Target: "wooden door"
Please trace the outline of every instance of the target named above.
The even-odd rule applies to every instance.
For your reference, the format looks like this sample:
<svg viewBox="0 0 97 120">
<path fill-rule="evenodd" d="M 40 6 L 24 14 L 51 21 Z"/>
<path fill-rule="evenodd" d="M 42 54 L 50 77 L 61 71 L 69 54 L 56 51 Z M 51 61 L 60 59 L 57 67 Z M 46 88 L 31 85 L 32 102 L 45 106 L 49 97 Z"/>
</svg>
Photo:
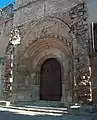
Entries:
<svg viewBox="0 0 97 120">
<path fill-rule="evenodd" d="M 51 58 L 52 59 L 47 59 L 43 64 L 41 68 L 40 75 L 40 100 L 56 101 L 60 101 L 61 99 L 62 94 L 62 90 L 61 75 L 61 67 L 59 62 L 55 59 Z"/>
</svg>

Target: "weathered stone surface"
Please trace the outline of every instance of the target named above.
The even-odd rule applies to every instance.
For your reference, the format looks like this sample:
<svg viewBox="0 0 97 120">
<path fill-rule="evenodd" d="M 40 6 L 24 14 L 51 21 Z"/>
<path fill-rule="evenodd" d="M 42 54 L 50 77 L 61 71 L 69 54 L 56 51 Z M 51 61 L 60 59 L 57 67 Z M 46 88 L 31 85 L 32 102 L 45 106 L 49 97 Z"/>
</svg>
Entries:
<svg viewBox="0 0 97 120">
<path fill-rule="evenodd" d="M 15 89 L 13 90 L 15 95 L 17 96 L 21 94 L 23 94 L 22 98 L 17 97 L 13 97 L 13 100 L 22 101 L 27 98 L 25 97 L 28 93 L 25 93 L 24 88 L 33 96 L 31 97 L 28 95 L 28 99 L 33 101 L 35 100 L 39 100 L 40 98 L 40 94 L 39 90 L 40 86 L 40 71 L 41 67 L 45 60 L 49 58 L 53 58 L 57 59 L 60 63 L 62 71 L 62 95 L 61 102 L 72 102 L 74 79 L 78 80 L 79 77 L 88 74 L 89 61 L 88 54 L 88 33 L 87 14 L 87 10 L 85 2 L 82 2 L 82 0 L 62 0 L 58 1 L 54 0 L 31 1 L 30 2 L 26 0 L 21 1 L 17 0 L 16 4 L 16 8 L 15 12 L 13 25 L 14 27 L 18 27 L 20 29 L 21 37 L 22 42 L 21 43 L 20 47 L 16 53 L 16 57 L 17 59 L 20 55 L 19 60 L 18 58 L 16 62 L 17 68 L 17 73 L 15 79 L 16 83 L 15 81 L 14 87 L 16 85 Z M 28 86 L 30 86 L 30 87 L 32 91 L 29 91 Z"/>
<path fill-rule="evenodd" d="M 87 16 L 87 10 L 86 5 L 87 4 L 83 3 L 81 4 L 80 4 L 71 9 L 69 13 L 70 13 L 70 17 L 72 21 L 71 30 L 71 32 L 75 35 L 74 37 L 76 41 L 76 45 L 75 43 L 72 45 L 76 46 L 74 45 L 78 46 L 73 48 L 75 49 L 74 52 L 74 56 L 76 60 L 74 60 L 74 65 L 75 71 L 74 73 L 77 78 L 80 74 L 80 76 L 84 76 L 85 73 L 88 74 L 88 70 L 89 62 L 88 54 L 89 50 L 87 41 L 88 41 L 88 23 L 86 22 Z M 79 70 L 79 74 L 78 72 Z M 77 79 L 76 77 L 75 79 Z"/>
</svg>

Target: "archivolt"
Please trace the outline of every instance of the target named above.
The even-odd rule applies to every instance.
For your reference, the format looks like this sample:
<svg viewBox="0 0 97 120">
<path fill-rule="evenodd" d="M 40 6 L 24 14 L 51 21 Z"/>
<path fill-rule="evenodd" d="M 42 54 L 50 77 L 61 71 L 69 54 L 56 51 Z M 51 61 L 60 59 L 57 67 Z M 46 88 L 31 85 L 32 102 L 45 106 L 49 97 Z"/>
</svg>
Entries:
<svg viewBox="0 0 97 120">
<path fill-rule="evenodd" d="M 30 29 L 27 31 L 26 35 L 25 35 L 23 40 L 25 40 L 29 35 L 31 31 L 32 33 L 33 28 L 34 28 L 39 24 L 42 22 L 47 21 L 45 20 L 50 20 L 55 21 L 60 23 L 66 27 L 67 27 L 68 31 L 70 30 L 70 26 L 66 23 L 56 18 L 52 17 L 48 16 L 50 17 L 43 17 L 40 19 L 34 22 Z"/>
<path fill-rule="evenodd" d="M 42 38 L 39 40 L 38 40 L 28 47 L 28 48 L 25 52 L 24 57 L 27 58 L 32 57 L 33 58 L 39 54 L 39 53 L 44 51 L 46 49 L 50 50 L 48 49 L 51 48 L 56 48 L 60 50 L 69 57 L 72 57 L 72 52 L 70 47 L 68 43 L 65 43 L 61 41 L 56 38 L 52 37 L 45 37 L 47 38 Z"/>
<path fill-rule="evenodd" d="M 61 24 L 68 29 L 66 30 L 69 31 L 70 31 L 70 28 L 68 24 L 60 20 L 53 17 L 45 17 L 44 19 L 44 17 L 34 22 L 32 26 L 31 24 L 31 26 L 24 36 L 23 40 L 22 41 L 21 48 L 23 49 L 27 46 L 30 41 L 29 39 L 29 35 L 32 34 L 34 35 L 35 30 L 34 32 L 34 30 L 38 27 L 36 26 L 42 25 L 45 21 L 49 20 L 47 21 L 54 21 Z M 39 39 L 41 37 L 40 35 Z M 40 31 L 41 31 L 41 30 L 40 29 Z M 36 39 L 36 38 L 35 37 L 35 39 Z"/>
</svg>

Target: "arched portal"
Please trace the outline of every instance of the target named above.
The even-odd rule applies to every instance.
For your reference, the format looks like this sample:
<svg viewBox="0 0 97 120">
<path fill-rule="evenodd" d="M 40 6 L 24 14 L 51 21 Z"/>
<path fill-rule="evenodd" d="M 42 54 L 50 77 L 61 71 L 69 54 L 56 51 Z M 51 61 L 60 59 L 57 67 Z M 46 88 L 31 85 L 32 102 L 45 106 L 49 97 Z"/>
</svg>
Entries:
<svg viewBox="0 0 97 120">
<path fill-rule="evenodd" d="M 48 59 L 42 64 L 40 74 L 40 100 L 55 101 L 60 101 L 62 96 L 62 87 L 61 72 L 61 66 L 59 62 L 54 58 L 50 58 Z"/>
</svg>

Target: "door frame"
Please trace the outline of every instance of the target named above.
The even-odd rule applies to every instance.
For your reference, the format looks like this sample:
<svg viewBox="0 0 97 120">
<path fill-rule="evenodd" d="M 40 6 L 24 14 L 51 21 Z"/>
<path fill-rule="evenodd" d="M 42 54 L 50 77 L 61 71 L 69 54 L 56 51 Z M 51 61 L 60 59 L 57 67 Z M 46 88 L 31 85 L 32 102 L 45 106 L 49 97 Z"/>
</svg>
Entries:
<svg viewBox="0 0 97 120">
<path fill-rule="evenodd" d="M 40 73 L 42 64 L 47 60 L 47 59 L 52 58 L 56 59 L 60 64 L 61 68 L 61 75 L 62 85 L 64 82 L 65 77 L 64 74 L 64 67 L 62 62 L 61 59 L 56 56 L 52 54 L 48 54 L 48 55 L 43 57 L 39 60 L 37 65 L 36 68 L 36 78 L 37 84 L 39 87 L 39 101 L 40 99 Z M 62 95 L 63 95 L 63 87 L 62 89 Z M 60 102 L 61 102 L 61 101 L 60 100 Z M 62 96 L 62 97 L 63 97 L 63 96 Z"/>
</svg>

